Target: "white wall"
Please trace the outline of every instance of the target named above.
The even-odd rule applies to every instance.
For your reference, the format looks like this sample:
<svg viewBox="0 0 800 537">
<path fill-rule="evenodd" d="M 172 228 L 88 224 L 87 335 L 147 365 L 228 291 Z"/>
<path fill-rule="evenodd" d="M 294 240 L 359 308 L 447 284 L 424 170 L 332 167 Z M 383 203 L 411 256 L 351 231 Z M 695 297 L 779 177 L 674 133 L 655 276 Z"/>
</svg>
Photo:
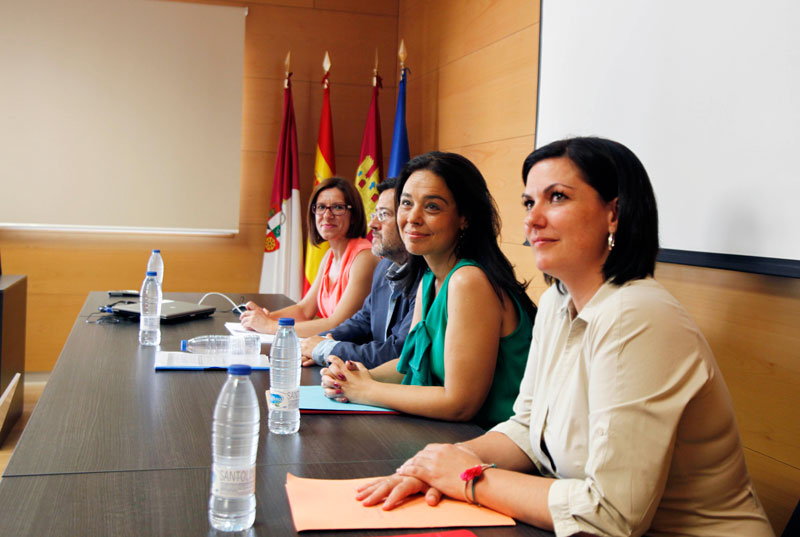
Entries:
<svg viewBox="0 0 800 537">
<path fill-rule="evenodd" d="M 238 223 L 241 148 L 242 100 L 245 10 L 241 8 L 141 0 L 28 0 L 0 3 L 0 125 L 0 178 L 8 195 L 0 196 L 0 224 L 115 228 L 183 228 L 237 231 Z"/>
<path fill-rule="evenodd" d="M 797 162 L 800 118 L 800 42 L 795 24 L 800 20 L 800 3 L 790 0 L 737 1 L 723 0 L 606 0 L 547 0 L 543 1 L 537 146 L 568 135 L 601 135 L 624 143 L 640 157 L 651 177 L 659 204 L 662 247 L 670 249 L 800 260 L 800 209 L 800 175 Z"/>
</svg>

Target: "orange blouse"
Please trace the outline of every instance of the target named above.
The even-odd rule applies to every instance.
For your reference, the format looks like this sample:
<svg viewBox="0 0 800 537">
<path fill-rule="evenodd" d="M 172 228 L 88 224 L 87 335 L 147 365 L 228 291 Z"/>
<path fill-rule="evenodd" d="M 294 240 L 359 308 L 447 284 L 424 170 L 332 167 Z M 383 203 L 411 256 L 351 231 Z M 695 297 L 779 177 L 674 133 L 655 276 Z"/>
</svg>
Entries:
<svg viewBox="0 0 800 537">
<path fill-rule="evenodd" d="M 321 268 L 321 280 L 317 298 L 318 315 L 322 318 L 330 317 L 333 313 L 341 298 L 348 284 L 351 267 L 356 257 L 361 251 L 371 248 L 371 242 L 364 238 L 355 238 L 349 240 L 347 247 L 343 256 L 342 263 L 338 279 L 332 283 L 329 280 L 328 275 L 330 271 L 333 260 L 333 252 L 329 251 Z"/>
</svg>

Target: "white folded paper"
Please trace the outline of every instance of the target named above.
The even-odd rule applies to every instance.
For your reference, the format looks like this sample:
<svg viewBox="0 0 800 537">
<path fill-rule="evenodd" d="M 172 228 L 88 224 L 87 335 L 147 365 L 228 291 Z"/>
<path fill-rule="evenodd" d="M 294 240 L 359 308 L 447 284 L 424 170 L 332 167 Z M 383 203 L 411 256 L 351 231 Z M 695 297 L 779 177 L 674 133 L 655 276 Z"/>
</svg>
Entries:
<svg viewBox="0 0 800 537">
<path fill-rule="evenodd" d="M 265 355 L 202 354 L 170 351 L 157 351 L 155 359 L 155 370 L 195 370 L 218 369 L 226 369 L 233 364 L 243 364 L 248 365 L 255 370 L 264 370 L 269 369 L 269 358 Z"/>
</svg>

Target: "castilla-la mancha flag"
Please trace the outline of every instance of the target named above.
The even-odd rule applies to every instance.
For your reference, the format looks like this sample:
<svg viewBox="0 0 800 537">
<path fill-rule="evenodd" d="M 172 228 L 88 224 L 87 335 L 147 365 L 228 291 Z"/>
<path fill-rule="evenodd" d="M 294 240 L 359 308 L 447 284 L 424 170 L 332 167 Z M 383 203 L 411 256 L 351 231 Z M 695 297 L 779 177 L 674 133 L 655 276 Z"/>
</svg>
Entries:
<svg viewBox="0 0 800 537">
<path fill-rule="evenodd" d="M 299 186 L 298 149 L 290 77 L 290 72 L 285 80 L 282 127 L 276 159 L 268 223 L 266 231 L 265 246 L 259 292 L 283 294 L 295 301 L 301 299 L 302 281 L 301 263 L 302 259 L 302 231 Z"/>
<path fill-rule="evenodd" d="M 333 138 L 332 117 L 330 104 L 329 73 L 326 73 L 322 80 L 323 88 L 323 99 L 314 171 L 314 186 L 335 175 L 335 155 Z M 329 247 L 327 241 L 316 247 L 308 240 L 306 246 L 305 268 L 304 273 L 303 296 L 313 283 L 324 255 Z"/>
<path fill-rule="evenodd" d="M 373 81 L 373 88 L 371 101 L 362 142 L 358 168 L 356 173 L 355 184 L 361 195 L 367 219 L 369 219 L 369 215 L 374 211 L 378 197 L 376 186 L 382 181 L 383 162 L 380 117 L 378 105 L 378 95 L 381 84 L 381 78 L 376 74 Z"/>
</svg>

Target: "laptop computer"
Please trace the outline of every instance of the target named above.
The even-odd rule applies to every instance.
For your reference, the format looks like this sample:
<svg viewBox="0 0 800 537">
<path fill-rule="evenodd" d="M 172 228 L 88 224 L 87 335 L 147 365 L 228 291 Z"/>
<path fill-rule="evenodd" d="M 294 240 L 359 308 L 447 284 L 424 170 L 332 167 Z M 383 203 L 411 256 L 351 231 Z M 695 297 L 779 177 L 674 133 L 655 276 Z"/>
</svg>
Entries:
<svg viewBox="0 0 800 537">
<path fill-rule="evenodd" d="M 164 299 L 162 302 L 160 319 L 164 322 L 174 322 L 210 316 L 217 309 L 213 306 L 209 306 L 193 303 Z M 125 317 L 138 318 L 140 313 L 139 303 L 131 304 L 117 304 L 112 307 L 112 311 L 116 314 Z"/>
</svg>

